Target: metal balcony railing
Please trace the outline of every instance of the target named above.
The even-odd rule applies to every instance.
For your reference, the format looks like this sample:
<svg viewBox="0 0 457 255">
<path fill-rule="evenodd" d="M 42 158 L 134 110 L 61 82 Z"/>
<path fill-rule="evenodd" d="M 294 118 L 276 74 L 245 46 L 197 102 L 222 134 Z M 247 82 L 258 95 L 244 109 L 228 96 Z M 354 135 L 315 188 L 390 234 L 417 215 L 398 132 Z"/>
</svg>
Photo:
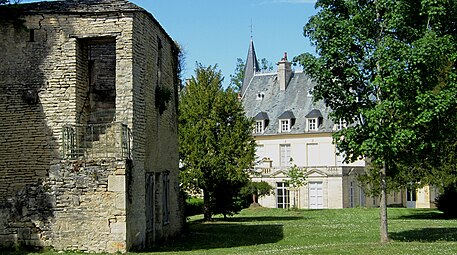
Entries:
<svg viewBox="0 0 457 255">
<path fill-rule="evenodd" d="M 112 123 L 94 124 L 67 124 L 63 126 L 62 135 L 62 158 L 67 159 L 109 158 L 131 158 L 131 141 L 132 137 L 131 132 L 127 125 L 117 122 L 110 122 Z"/>
</svg>

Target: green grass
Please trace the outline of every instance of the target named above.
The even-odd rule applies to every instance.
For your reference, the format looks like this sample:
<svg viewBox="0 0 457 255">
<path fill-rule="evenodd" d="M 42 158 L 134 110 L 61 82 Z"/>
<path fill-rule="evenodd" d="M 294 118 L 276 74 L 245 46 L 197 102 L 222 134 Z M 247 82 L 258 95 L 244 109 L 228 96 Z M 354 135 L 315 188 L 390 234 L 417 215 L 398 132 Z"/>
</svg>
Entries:
<svg viewBox="0 0 457 255">
<path fill-rule="evenodd" d="M 391 242 L 387 244 L 379 244 L 379 209 L 367 209 L 317 210 L 290 210 L 258 208 L 244 210 L 239 214 L 226 220 L 217 216 L 215 221 L 210 223 L 201 223 L 201 216 L 195 216 L 190 219 L 187 233 L 177 240 L 151 252 L 143 254 L 311 254 L 457 254 L 457 220 L 444 220 L 438 211 L 400 208 L 390 208 L 388 212 Z"/>
</svg>

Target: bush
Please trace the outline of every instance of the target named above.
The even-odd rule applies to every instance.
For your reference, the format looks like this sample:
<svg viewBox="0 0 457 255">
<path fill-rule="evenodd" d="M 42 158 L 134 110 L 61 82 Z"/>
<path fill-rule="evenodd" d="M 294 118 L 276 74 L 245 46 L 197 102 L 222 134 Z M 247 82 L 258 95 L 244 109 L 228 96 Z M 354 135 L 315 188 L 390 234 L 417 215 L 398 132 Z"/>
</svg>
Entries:
<svg viewBox="0 0 457 255">
<path fill-rule="evenodd" d="M 455 199 L 457 196 L 457 190 L 456 185 L 449 185 L 451 186 L 445 188 L 443 193 L 437 197 L 436 202 L 435 200 L 438 210 L 439 210 L 443 212 L 445 217 L 448 218 L 457 218 L 457 203 L 455 203 Z"/>
<path fill-rule="evenodd" d="M 185 208 L 185 216 L 191 216 L 199 214 L 203 214 L 203 207 L 204 203 L 202 198 L 195 197 L 191 197 L 186 199 Z"/>
</svg>

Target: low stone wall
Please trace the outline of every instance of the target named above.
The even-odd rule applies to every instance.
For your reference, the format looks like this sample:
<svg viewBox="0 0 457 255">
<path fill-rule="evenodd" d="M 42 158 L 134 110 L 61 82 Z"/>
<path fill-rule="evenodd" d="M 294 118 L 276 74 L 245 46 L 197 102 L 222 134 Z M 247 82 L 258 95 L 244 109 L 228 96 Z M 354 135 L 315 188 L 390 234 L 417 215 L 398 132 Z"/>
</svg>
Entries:
<svg viewBox="0 0 457 255">
<path fill-rule="evenodd" d="M 58 250 L 72 250 L 98 252 L 109 251 L 107 252 L 126 251 L 126 187 L 125 176 L 127 163 L 123 160 L 105 159 L 104 160 L 62 161 L 51 166 L 49 172 L 49 176 L 40 183 L 26 186 L 7 200 L 0 209 L 0 246 L 51 246 Z"/>
</svg>

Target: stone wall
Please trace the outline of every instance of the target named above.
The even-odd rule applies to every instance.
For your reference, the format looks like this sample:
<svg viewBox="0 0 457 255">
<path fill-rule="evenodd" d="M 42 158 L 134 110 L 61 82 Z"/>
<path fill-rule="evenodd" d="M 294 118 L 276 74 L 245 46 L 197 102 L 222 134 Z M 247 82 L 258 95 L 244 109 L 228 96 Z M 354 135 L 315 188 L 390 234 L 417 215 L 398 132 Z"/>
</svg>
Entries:
<svg viewBox="0 0 457 255">
<path fill-rule="evenodd" d="M 0 225 L 0 240 L 5 241 L 4 245 L 51 246 L 59 250 L 71 250 L 100 252 L 105 251 L 113 252 L 126 250 L 125 232 L 126 226 L 125 181 L 126 162 L 119 160 L 86 160 L 82 161 L 64 161 L 50 166 L 49 177 L 39 183 L 24 186 L 15 196 L 9 198 L 0 211 L 2 221 Z"/>
<path fill-rule="evenodd" d="M 132 179 L 132 193 L 141 195 L 135 196 L 131 201 L 131 209 L 128 219 L 129 228 L 128 235 L 135 249 L 139 249 L 177 234 L 181 229 L 183 221 L 182 208 L 178 202 L 180 198 L 178 175 L 177 111 L 177 102 L 175 98 L 177 94 L 176 87 L 174 80 L 175 71 L 174 43 L 143 13 L 136 13 L 133 26 L 134 82 L 134 108 L 133 133 L 134 141 L 133 156 L 135 163 Z M 157 98 L 157 89 L 158 85 L 161 89 L 171 91 L 171 97 L 166 102 L 164 111 L 160 112 L 156 104 L 156 100 L 165 100 Z M 163 179 L 165 174 L 168 178 L 170 191 L 168 195 L 169 207 L 169 221 L 164 220 L 164 207 L 163 203 L 164 195 Z M 147 202 L 146 177 L 153 175 L 154 183 L 150 187 L 154 188 L 153 197 Z M 152 229 L 148 230 L 146 224 L 149 220 L 144 212 L 151 209 L 152 218 Z"/>
</svg>

